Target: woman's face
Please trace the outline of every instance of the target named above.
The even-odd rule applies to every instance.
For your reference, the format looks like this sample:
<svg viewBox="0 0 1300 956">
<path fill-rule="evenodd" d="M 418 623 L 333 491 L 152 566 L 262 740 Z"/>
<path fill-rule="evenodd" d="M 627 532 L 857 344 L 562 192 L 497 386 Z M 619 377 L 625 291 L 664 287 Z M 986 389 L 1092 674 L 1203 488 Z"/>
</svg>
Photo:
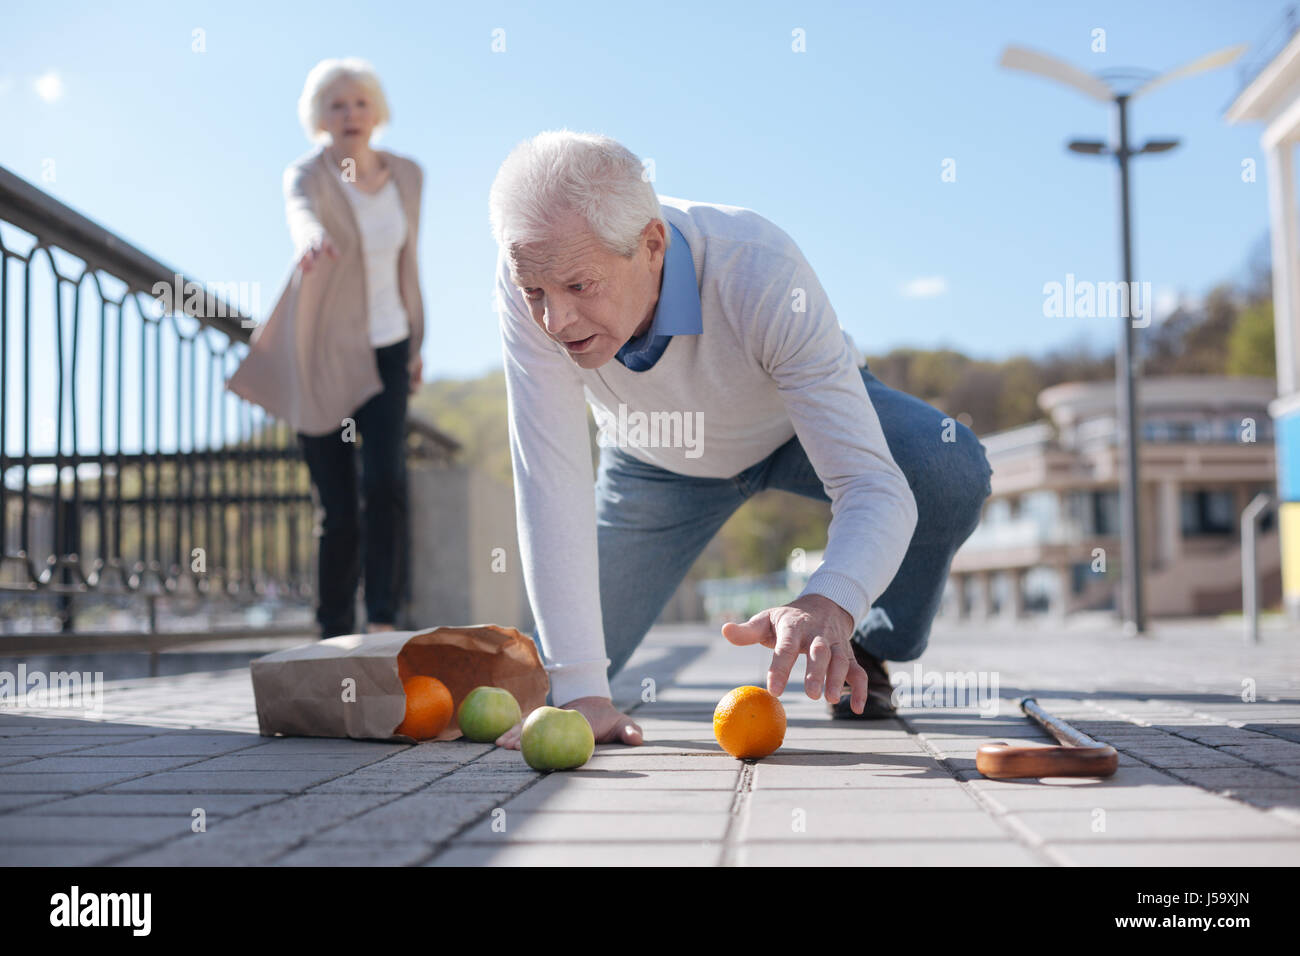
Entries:
<svg viewBox="0 0 1300 956">
<path fill-rule="evenodd" d="M 347 153 L 358 147 L 367 145 L 377 123 L 373 101 L 363 85 L 352 77 L 342 77 L 326 88 L 324 95 L 323 129 L 331 136 L 332 145 Z"/>
</svg>

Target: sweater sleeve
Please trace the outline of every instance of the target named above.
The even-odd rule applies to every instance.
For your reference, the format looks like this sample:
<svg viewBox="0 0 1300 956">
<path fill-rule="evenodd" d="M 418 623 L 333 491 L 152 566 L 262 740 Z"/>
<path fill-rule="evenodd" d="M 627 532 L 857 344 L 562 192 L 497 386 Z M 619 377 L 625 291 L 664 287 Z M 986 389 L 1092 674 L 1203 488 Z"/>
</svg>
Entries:
<svg viewBox="0 0 1300 956">
<path fill-rule="evenodd" d="M 507 391 L 508 419 L 521 564 L 551 685 L 552 699 L 558 707 L 583 696 L 610 697 L 600 598 L 593 469 L 584 390 L 575 366 L 537 326 L 528 313 L 521 291 L 509 281 L 504 255 L 498 261 L 496 289 Z"/>
<path fill-rule="evenodd" d="M 906 478 L 893 459 L 850 344 L 817 277 L 793 242 L 785 250 L 753 245 L 751 259 L 729 276 L 728 294 L 749 334 L 755 356 L 775 381 L 800 442 L 831 501 L 832 516 L 823 562 L 810 578 L 801 594 L 822 594 L 849 612 L 857 626 L 892 580 L 904 558 L 917 522 L 916 503 Z"/>
<path fill-rule="evenodd" d="M 283 178 L 283 189 L 286 207 L 286 217 L 294 249 L 294 260 L 298 260 L 307 249 L 326 234 L 314 210 L 306 189 L 307 167 L 296 162 L 286 169 Z"/>
</svg>

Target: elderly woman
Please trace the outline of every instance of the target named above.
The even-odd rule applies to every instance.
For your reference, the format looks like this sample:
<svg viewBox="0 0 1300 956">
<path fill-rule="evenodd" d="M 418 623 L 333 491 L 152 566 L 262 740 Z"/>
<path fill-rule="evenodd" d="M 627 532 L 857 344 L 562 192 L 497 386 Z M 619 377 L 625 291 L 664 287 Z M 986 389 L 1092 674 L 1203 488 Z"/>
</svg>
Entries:
<svg viewBox="0 0 1300 956">
<path fill-rule="evenodd" d="M 894 713 L 885 659 L 914 660 L 924 651 L 953 555 L 978 522 L 992 472 L 972 431 L 917 399 L 888 388 L 873 376 L 843 329 L 813 269 L 789 235 L 753 210 L 655 195 L 638 158 L 613 139 L 567 131 L 543 132 L 515 149 L 501 166 L 490 195 L 490 217 L 500 252 L 496 277 L 522 565 L 555 705 L 584 712 L 600 742 L 641 743 L 640 728 L 612 704 L 609 679 L 623 667 L 706 544 L 745 500 L 762 489 L 776 488 L 832 503 L 825 558 L 794 599 L 722 628 L 727 641 L 772 648 L 767 690 L 780 695 L 799 656 L 806 656 L 805 694 L 825 700 L 833 718 L 886 718 Z M 589 403 L 604 433 L 594 495 L 586 412 Z M 497 740 L 504 747 L 519 747 L 518 726 Z"/>
<path fill-rule="evenodd" d="M 364 564 L 366 621 L 369 631 L 394 629 L 403 571 L 406 486 L 404 442 L 408 392 L 418 389 L 422 369 L 423 307 L 417 267 L 417 251 L 422 170 L 414 161 L 371 145 L 372 134 L 389 121 L 389 108 L 375 71 L 363 60 L 323 60 L 309 72 L 297 107 L 303 128 L 321 146 L 286 168 L 284 186 L 288 224 L 295 251 L 295 267 L 269 318 L 254 332 L 248 355 L 228 383 L 229 389 L 290 423 L 298 433 L 317 501 L 319 550 L 317 615 L 322 637 L 353 633 L 357 584 Z M 360 439 L 362 512 L 359 506 L 356 444 Z"/>
</svg>

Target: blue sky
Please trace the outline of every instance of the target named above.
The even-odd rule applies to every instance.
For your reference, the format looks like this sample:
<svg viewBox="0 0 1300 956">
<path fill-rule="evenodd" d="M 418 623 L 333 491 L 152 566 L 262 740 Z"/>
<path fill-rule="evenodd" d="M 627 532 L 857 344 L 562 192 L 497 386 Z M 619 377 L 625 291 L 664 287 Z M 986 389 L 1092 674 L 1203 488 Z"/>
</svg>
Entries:
<svg viewBox="0 0 1300 956">
<path fill-rule="evenodd" d="M 1067 139 L 1108 137 L 1111 111 L 1063 87 L 996 66 L 1006 43 L 1035 46 L 1092 72 L 1129 65 L 1161 71 L 1231 43 L 1257 43 L 1281 20 L 1285 1 L 1114 3 L 567 3 L 138 3 L 57 2 L 6 5 L 0 37 L 0 164 L 201 281 L 257 283 L 267 312 L 288 271 L 290 251 L 280 192 L 282 168 L 310 148 L 296 121 L 295 104 L 307 71 L 322 57 L 354 55 L 370 59 L 383 79 L 395 118 L 381 145 L 416 158 L 426 169 L 421 260 L 427 317 L 425 376 L 470 376 L 500 365 L 500 345 L 490 297 L 495 250 L 487 225 L 487 192 L 498 165 L 514 143 L 539 130 L 564 126 L 609 134 L 654 163 L 660 193 L 754 208 L 791 233 L 817 271 L 844 325 L 868 354 L 899 346 L 952 346 L 986 358 L 1041 351 L 1086 338 L 1110 346 L 1115 326 L 1110 320 L 1043 317 L 1043 285 L 1071 274 L 1101 282 L 1119 278 L 1114 164 L 1066 153 Z M 1221 115 L 1239 86 L 1231 67 L 1180 82 L 1135 103 L 1132 137 L 1180 136 L 1182 149 L 1134 161 L 1136 276 L 1167 303 L 1236 277 L 1267 229 L 1266 186 L 1256 127 L 1228 127 Z M 1241 162 L 1259 162 L 1258 182 L 1242 183 Z M 1096 27 L 1106 31 L 1106 53 L 1090 50 Z M 806 53 L 791 51 L 794 29 L 806 31 Z M 956 182 L 942 182 L 942 163 L 956 160 Z M 506 52 L 490 50 L 496 28 L 505 30 Z M 204 30 L 205 53 L 192 51 L 193 30 Z M 41 181 L 51 159 L 55 180 Z"/>
</svg>

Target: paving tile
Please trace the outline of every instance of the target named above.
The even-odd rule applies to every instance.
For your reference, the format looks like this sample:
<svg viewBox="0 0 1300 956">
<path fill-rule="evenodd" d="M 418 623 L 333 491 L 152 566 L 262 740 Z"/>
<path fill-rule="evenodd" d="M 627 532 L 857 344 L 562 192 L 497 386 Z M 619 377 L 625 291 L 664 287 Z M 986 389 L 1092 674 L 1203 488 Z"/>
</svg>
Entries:
<svg viewBox="0 0 1300 956">
<path fill-rule="evenodd" d="M 313 842 L 357 842 L 414 840 L 431 846 L 450 837 L 467 824 L 501 806 L 504 801 L 502 795 L 487 793 L 462 794 L 452 795 L 421 791 L 383 804 L 316 833 L 311 838 Z"/>
<path fill-rule="evenodd" d="M 596 771 L 605 770 L 618 771 L 673 772 L 703 770 L 736 771 L 737 759 L 721 751 L 711 755 L 630 755 L 595 755 L 583 766 L 583 770 Z M 520 764 L 526 766 L 520 758 Z"/>
<path fill-rule="evenodd" d="M 116 817 L 106 816 L 51 816 L 19 812 L 0 816 L 0 855 L 5 854 L 5 848 L 20 841 L 55 844 L 141 844 L 150 843 L 191 832 L 191 819 L 189 815 Z"/>
<path fill-rule="evenodd" d="M 250 755 L 274 754 L 323 753 L 391 754 L 416 749 L 409 744 L 339 738 L 260 736 L 253 735 L 246 753 Z M 222 735 L 232 737 L 246 735 Z"/>
<path fill-rule="evenodd" d="M 536 782 L 542 775 L 524 765 L 521 770 L 513 771 L 500 770 L 481 772 L 471 767 L 460 768 L 433 781 L 427 788 L 430 792 L 445 793 L 498 792 L 516 792 Z"/>
<path fill-rule="evenodd" d="M 1078 865 L 1087 866 L 1218 866 L 1295 866 L 1300 857 L 1300 839 L 1286 841 L 1262 840 L 1175 842 L 1063 842 L 1052 844 L 1051 849 L 1060 853 Z"/>
<path fill-rule="evenodd" d="M 954 786 L 949 788 L 833 789 L 772 789 L 751 791 L 747 799 L 751 810 L 767 813 L 781 812 L 787 820 L 793 808 L 842 810 L 847 809 L 860 814 L 885 813 L 907 811 L 922 817 L 932 811 L 956 811 L 980 809 L 980 804 L 962 788 Z"/>
<path fill-rule="evenodd" d="M 759 761 L 755 767 L 752 787 L 756 790 L 778 789 L 866 788 L 958 788 L 959 782 L 932 758 L 910 758 L 907 764 L 892 763 L 879 765 L 826 767 L 778 764 Z"/>
<path fill-rule="evenodd" d="M 214 773 L 192 770 L 176 770 L 156 773 L 107 788 L 109 792 L 177 792 L 184 793 L 207 792 L 266 792 L 297 793 L 334 775 L 334 771 L 227 771 Z M 38 775 L 45 778 L 54 775 Z"/>
<path fill-rule="evenodd" d="M 1207 789 L 1216 789 L 1250 787 L 1281 787 L 1294 786 L 1294 782 L 1286 776 L 1266 769 L 1255 767 L 1240 768 L 1208 769 L 1190 768 L 1177 770 L 1178 776 Z"/>
<path fill-rule="evenodd" d="M 22 792 L 5 792 L 0 794 L 0 814 L 27 807 L 38 806 L 62 800 L 67 795 L 62 793 Z"/>
<path fill-rule="evenodd" d="M 0 793 L 29 792 L 46 792 L 73 793 L 94 790 L 129 779 L 138 775 L 136 771 L 59 773 L 31 773 L 9 770 L 0 775 Z"/>
<path fill-rule="evenodd" d="M 192 765 L 191 769 L 215 773 L 227 771 L 316 771 L 340 774 L 366 766 L 384 758 L 382 754 L 350 754 L 308 753 L 275 755 L 271 754 L 251 755 L 237 753 L 204 759 Z"/>
<path fill-rule="evenodd" d="M 1180 750 L 1157 750 L 1137 752 L 1131 755 L 1143 763 L 1153 767 L 1167 769 L 1207 769 L 1252 766 L 1249 762 L 1238 757 L 1208 748 L 1199 748 L 1195 750 Z"/>
<path fill-rule="evenodd" d="M 967 799 L 967 809 L 947 811 L 937 810 L 919 813 L 908 810 L 890 811 L 868 810 L 847 805 L 829 806 L 811 801 L 784 807 L 768 802 L 759 807 L 749 806 L 740 831 L 742 841 L 767 840 L 855 841 L 864 840 L 922 840 L 948 838 L 959 840 L 989 840 L 1012 839 L 992 816 Z"/>
<path fill-rule="evenodd" d="M 1300 744 L 1278 742 L 1276 743 L 1255 743 L 1231 744 L 1222 746 L 1222 751 L 1255 762 L 1267 765 L 1277 763 L 1300 762 Z"/>
<path fill-rule="evenodd" d="M 1010 840 L 1000 842 L 990 841 L 941 839 L 930 841 L 873 841 L 869 842 L 839 841 L 778 841 L 745 843 L 736 851 L 739 865 L 760 866 L 828 866 L 832 860 L 836 865 L 872 868 L 918 866 L 1025 866 L 1046 865 L 1043 860 L 1027 849 Z"/>
<path fill-rule="evenodd" d="M 85 756 L 211 756 L 244 750 L 255 745 L 257 738 L 251 735 L 239 734 L 204 734 L 171 733 L 125 742 L 102 742 L 82 752 Z"/>
<path fill-rule="evenodd" d="M 508 811 L 527 810 L 607 812 L 677 812 L 688 813 L 711 812 L 729 812 L 735 798 L 733 790 L 640 790 L 624 791 L 596 788 L 583 788 L 547 787 L 544 781 L 510 797 L 501 804 Z"/>
<path fill-rule="evenodd" d="M 119 848 L 117 856 L 111 860 L 111 865 L 136 867 L 153 866 L 170 867 L 193 866 L 242 867 L 264 865 L 290 849 L 292 845 L 263 836 L 255 840 L 236 840 L 218 837 L 212 829 L 205 833 L 190 834 L 156 847 L 123 853 Z"/>
<path fill-rule="evenodd" d="M 1092 808 L 1081 808 L 1069 811 L 1055 810 L 1019 810 L 1007 816 L 1047 842 L 1074 841 L 1131 841 L 1146 842 L 1178 839 L 1192 841 L 1227 839 L 1300 839 L 1300 828 L 1274 815 L 1242 807 L 1238 809 L 1226 807 L 1222 809 L 1204 810 L 1184 809 L 1174 813 L 1163 810 L 1126 809 L 1107 809 L 1103 817 L 1098 817 Z M 1099 824 L 1104 826 L 1104 830 L 1093 830 Z"/>
<path fill-rule="evenodd" d="M 278 866 L 344 867 L 405 866 L 419 864 L 432 855 L 433 847 L 413 840 L 404 840 L 396 842 L 375 842 L 351 844 L 310 842 L 274 859 L 270 865 Z"/>
<path fill-rule="evenodd" d="M 44 867 L 99 866 L 124 852 L 121 845 L 105 844 L 52 844 L 47 843 L 6 843 L 2 848 L 3 866 L 39 866 Z"/>
<path fill-rule="evenodd" d="M 53 799 L 27 807 L 23 813 L 56 816 L 165 816 L 182 815 L 189 821 L 194 809 L 202 808 L 209 819 L 230 816 L 281 798 L 275 794 L 250 794 L 174 793 L 160 794 L 138 793 L 93 793 L 77 796 L 45 795 Z"/>
<path fill-rule="evenodd" d="M 722 845 L 713 843 L 666 843 L 615 844 L 601 843 L 586 844 L 522 843 L 454 845 L 433 859 L 430 866 L 561 866 L 571 867 L 594 866 L 713 866 L 719 862 Z"/>
<path fill-rule="evenodd" d="M 550 785 L 579 789 L 621 790 L 634 793 L 639 790 L 734 790 L 740 770 L 679 771 L 660 774 L 641 771 L 624 771 L 588 770 L 584 769 L 556 772 L 547 775 L 547 779 L 534 786 L 555 781 Z"/>
<path fill-rule="evenodd" d="M 61 755 L 33 759 L 22 767 L 23 772 L 38 773 L 61 773 L 106 772 L 137 774 L 168 770 L 195 763 L 203 758 L 191 756 L 171 757 L 139 757 L 85 756 L 80 753 L 73 756 Z"/>
<path fill-rule="evenodd" d="M 730 823 L 730 813 L 654 812 L 621 811 L 613 812 L 552 811 L 521 811 L 505 809 L 503 814 L 487 817 L 459 835 L 455 843 L 579 842 L 680 842 L 684 840 L 704 840 L 721 841 Z"/>
<path fill-rule="evenodd" d="M 1285 788 L 1265 787 L 1233 787 L 1228 790 L 1229 795 L 1234 799 L 1256 806 L 1264 808 L 1279 807 L 1300 807 L 1300 787 L 1293 786 Z"/>
<path fill-rule="evenodd" d="M 1190 787 L 1154 786 L 1108 786 L 1101 782 L 1088 785 L 1058 786 L 1047 785 L 1031 788 L 990 789 L 981 791 L 981 796 L 994 806 L 1006 811 L 1102 808 L 1108 812 L 1121 809 L 1142 809 L 1176 811 L 1191 809 L 1223 809 L 1229 799 Z"/>
<path fill-rule="evenodd" d="M 52 739 L 73 738 L 85 736 L 107 736 L 125 739 L 148 737 L 159 733 L 163 730 L 155 726 L 135 723 L 125 723 L 78 721 L 59 721 L 51 720 L 29 730 L 32 735 Z"/>
<path fill-rule="evenodd" d="M 17 755 L 26 753 L 39 754 L 80 751 L 108 744 L 120 743 L 121 737 L 104 735 L 96 736 L 80 734 L 71 735 L 49 734 L 28 734 L 20 737 L 10 737 L 0 738 L 0 753 Z M 149 738 L 139 737 L 131 737 L 126 740 L 144 740 Z"/>
<path fill-rule="evenodd" d="M 1150 767 L 1136 767 L 1106 778 L 1086 777 L 1009 778 L 1003 779 L 987 778 L 977 772 L 971 772 L 967 779 L 974 789 L 984 792 L 1003 792 L 1011 790 L 1041 791 L 1045 788 L 1107 788 L 1149 786 L 1163 786 L 1171 788 L 1186 788 L 1186 784 L 1170 773 Z"/>
</svg>

